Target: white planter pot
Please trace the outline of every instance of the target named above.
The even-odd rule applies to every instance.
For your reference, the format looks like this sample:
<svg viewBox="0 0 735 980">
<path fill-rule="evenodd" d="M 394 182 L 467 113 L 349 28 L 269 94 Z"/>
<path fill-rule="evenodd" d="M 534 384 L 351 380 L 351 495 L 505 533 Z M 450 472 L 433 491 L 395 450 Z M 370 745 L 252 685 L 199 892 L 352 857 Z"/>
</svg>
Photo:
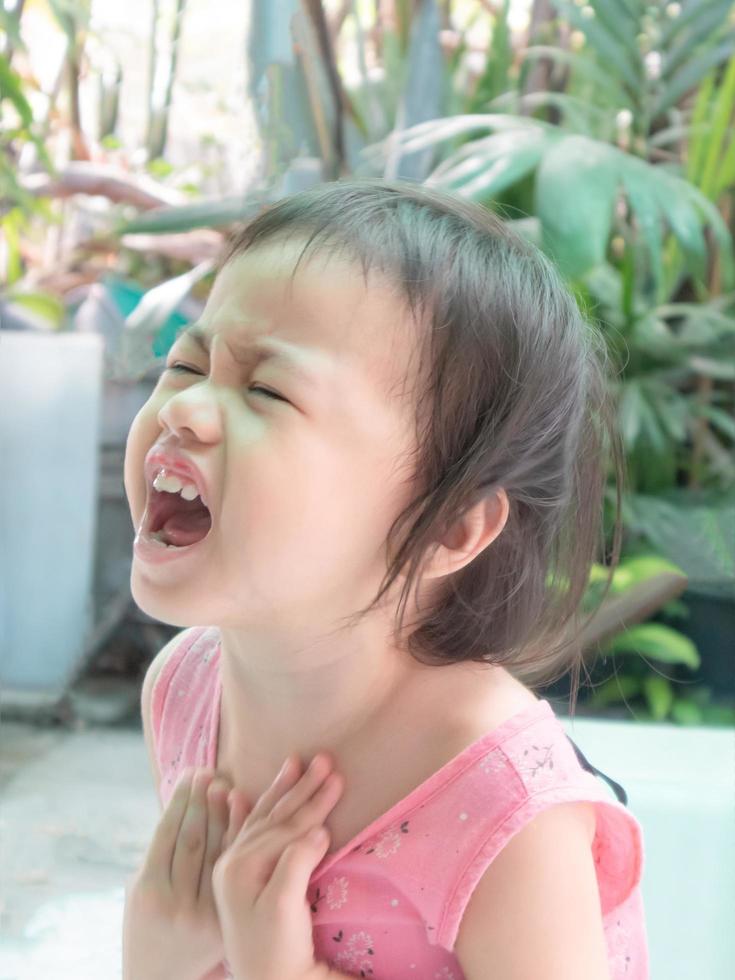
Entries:
<svg viewBox="0 0 735 980">
<path fill-rule="evenodd" d="M 98 469 L 98 436 L 103 364 L 103 338 L 93 333 L 48 333 L 0 330 L 0 683 L 3 704 L 36 709 L 59 700 L 82 653 L 91 618 L 91 582 L 94 548 Z"/>
</svg>

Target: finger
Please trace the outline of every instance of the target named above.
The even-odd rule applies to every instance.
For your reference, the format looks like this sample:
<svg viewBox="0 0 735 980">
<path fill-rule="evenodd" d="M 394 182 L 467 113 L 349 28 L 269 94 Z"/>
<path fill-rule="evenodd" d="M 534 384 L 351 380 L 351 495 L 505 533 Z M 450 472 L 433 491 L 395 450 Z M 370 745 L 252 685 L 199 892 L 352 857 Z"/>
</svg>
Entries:
<svg viewBox="0 0 735 980">
<path fill-rule="evenodd" d="M 194 772 L 194 768 L 187 768 L 181 772 L 168 803 L 155 830 L 142 867 L 142 873 L 147 874 L 154 870 L 158 872 L 162 871 L 166 880 L 170 885 L 174 851 L 180 828 L 186 812 Z"/>
<path fill-rule="evenodd" d="M 331 773 L 324 782 L 300 810 L 285 820 L 262 820 L 253 824 L 247 819 L 224 858 L 222 887 L 226 889 L 232 881 L 237 902 L 254 905 L 271 876 L 283 851 L 312 828 L 323 824 L 326 817 L 341 795 L 344 781 L 339 773 Z"/>
<path fill-rule="evenodd" d="M 327 785 L 334 786 L 334 780 L 339 775 L 332 771 L 331 759 L 325 753 L 318 753 L 314 758 L 306 771 L 297 784 L 282 796 L 274 805 L 269 820 L 281 822 L 290 820 L 295 814 L 303 812 L 313 801 L 318 803 L 324 799 L 323 793 Z"/>
<path fill-rule="evenodd" d="M 182 821 L 174 852 L 171 875 L 172 889 L 186 902 L 195 904 L 198 891 L 207 836 L 206 790 L 214 775 L 213 769 L 200 769 L 195 770 L 186 812 Z"/>
<path fill-rule="evenodd" d="M 298 758 L 294 761 L 293 756 L 288 756 L 282 768 L 276 775 L 271 785 L 258 799 L 252 808 L 250 816 L 252 821 L 265 817 L 269 814 L 275 804 L 301 777 L 301 764 Z"/>
<path fill-rule="evenodd" d="M 268 875 L 272 872 L 275 862 L 282 851 L 293 840 L 303 835 L 315 826 L 322 825 L 342 794 L 344 787 L 344 780 L 340 773 L 331 772 L 312 796 L 295 812 L 288 817 L 283 817 L 278 814 L 280 804 L 274 810 L 258 836 L 260 843 L 261 852 L 268 850 L 272 852 L 268 867 Z M 244 833 L 246 837 L 251 828 L 246 822 Z M 265 845 L 263 833 L 269 838 L 269 845 Z"/>
<path fill-rule="evenodd" d="M 273 917 L 279 919 L 278 925 L 285 929 L 292 923 L 300 922 L 303 918 L 305 898 L 311 877 L 315 869 L 324 857 L 330 843 L 330 834 L 325 827 L 319 826 L 292 841 L 284 848 L 267 883 L 258 898 L 258 902 L 265 902 Z"/>
<path fill-rule="evenodd" d="M 227 850 L 231 845 L 238 835 L 243 824 L 252 809 L 244 795 L 234 787 L 228 796 L 229 812 L 229 819 L 228 826 L 223 839 L 222 848 L 223 851 Z"/>
<path fill-rule="evenodd" d="M 301 808 L 314 793 L 329 774 L 331 770 L 331 759 L 324 753 L 317 753 L 303 774 L 298 777 L 301 767 L 300 760 L 297 760 L 296 769 L 286 774 L 285 785 L 281 785 L 281 779 L 277 778 L 275 783 L 259 800 L 251 816 L 256 819 L 260 817 L 279 821 L 286 820 Z"/>
<path fill-rule="evenodd" d="M 223 836 L 226 830 L 229 817 L 227 801 L 227 794 L 229 787 L 229 782 L 223 777 L 215 777 L 210 784 L 206 792 L 207 808 L 207 818 L 206 845 L 201 872 L 198 895 L 200 904 L 214 903 L 212 884 L 212 872 L 214 864 L 221 853 Z"/>
<path fill-rule="evenodd" d="M 344 780 L 340 773 L 331 772 L 312 796 L 296 811 L 286 818 L 280 816 L 277 812 L 279 807 L 274 808 L 272 819 L 277 821 L 277 826 L 283 826 L 290 837 L 306 833 L 310 828 L 323 824 L 326 818 L 341 797 L 344 787 Z"/>
</svg>

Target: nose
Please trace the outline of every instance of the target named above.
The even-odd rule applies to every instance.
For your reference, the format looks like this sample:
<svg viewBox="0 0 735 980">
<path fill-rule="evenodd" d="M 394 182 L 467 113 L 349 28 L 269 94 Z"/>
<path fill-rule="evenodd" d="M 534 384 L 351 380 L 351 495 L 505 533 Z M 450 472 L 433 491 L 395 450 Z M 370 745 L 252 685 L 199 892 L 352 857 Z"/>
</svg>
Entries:
<svg viewBox="0 0 735 980">
<path fill-rule="evenodd" d="M 219 412 L 216 400 L 211 395 L 206 382 L 190 386 L 171 395 L 161 407 L 158 413 L 158 421 L 161 429 L 169 431 L 183 441 L 195 439 L 204 442 L 209 442 L 216 439 L 219 426 Z"/>
</svg>

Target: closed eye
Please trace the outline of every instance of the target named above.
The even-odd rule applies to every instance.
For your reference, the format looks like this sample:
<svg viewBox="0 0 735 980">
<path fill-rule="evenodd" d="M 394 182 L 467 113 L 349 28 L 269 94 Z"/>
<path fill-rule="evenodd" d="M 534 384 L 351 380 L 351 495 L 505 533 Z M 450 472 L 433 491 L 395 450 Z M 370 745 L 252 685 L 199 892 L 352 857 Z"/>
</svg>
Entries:
<svg viewBox="0 0 735 980">
<path fill-rule="evenodd" d="M 274 399 L 289 403 L 288 400 L 276 392 L 270 390 L 258 385 L 251 385 L 249 390 L 262 393 L 270 396 Z M 171 365 L 165 369 L 176 372 L 184 372 L 197 374 L 199 373 L 192 368 L 178 363 Z"/>
</svg>

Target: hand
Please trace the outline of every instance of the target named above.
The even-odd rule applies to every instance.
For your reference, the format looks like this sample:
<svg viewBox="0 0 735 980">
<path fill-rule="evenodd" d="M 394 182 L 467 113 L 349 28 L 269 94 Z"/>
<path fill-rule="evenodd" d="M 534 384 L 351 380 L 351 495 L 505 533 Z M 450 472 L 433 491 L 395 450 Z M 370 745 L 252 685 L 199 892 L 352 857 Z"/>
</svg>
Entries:
<svg viewBox="0 0 735 980">
<path fill-rule="evenodd" d="M 228 811 L 228 780 L 211 769 L 184 769 L 156 830 L 144 862 L 127 885 L 123 929 L 123 980 L 188 980 L 200 980 L 224 958 L 225 950 L 212 891 L 212 870 L 216 861 L 237 835 L 246 811 L 242 795 Z"/>
<path fill-rule="evenodd" d="M 212 874 L 212 887 L 221 925 L 227 959 L 237 980 L 301 980 L 318 974 L 321 967 L 315 962 L 310 908 L 306 896 L 310 876 L 329 848 L 329 834 L 322 824 L 342 794 L 343 782 L 341 775 L 332 771 L 332 760 L 324 753 L 319 753 L 302 776 L 299 761 L 280 773 L 248 814 L 233 842 L 216 862 Z M 307 835 L 311 829 L 321 829 L 323 836 L 318 840 L 310 840 Z"/>
</svg>

